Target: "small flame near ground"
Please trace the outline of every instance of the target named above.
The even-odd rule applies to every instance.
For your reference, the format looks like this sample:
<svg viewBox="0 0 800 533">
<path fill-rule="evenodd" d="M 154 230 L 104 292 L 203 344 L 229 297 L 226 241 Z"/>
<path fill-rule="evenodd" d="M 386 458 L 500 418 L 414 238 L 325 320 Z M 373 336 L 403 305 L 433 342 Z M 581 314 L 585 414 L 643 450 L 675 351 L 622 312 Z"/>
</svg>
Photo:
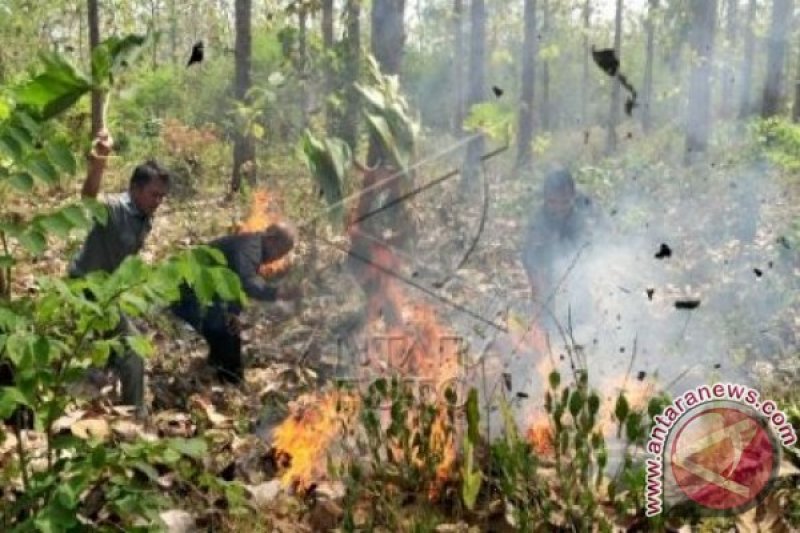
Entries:
<svg viewBox="0 0 800 533">
<path fill-rule="evenodd" d="M 656 388 L 655 382 L 648 380 L 637 380 L 632 377 L 622 373 L 603 380 L 597 390 L 605 394 L 601 399 L 600 408 L 597 420 L 597 425 L 606 438 L 614 436 L 616 432 L 617 423 L 614 413 L 617 398 L 620 393 L 624 393 L 630 409 L 640 411 L 645 409 Z M 566 363 L 559 370 L 551 353 L 541 350 L 545 345 L 541 339 L 545 337 L 541 330 L 534 326 L 528 336 L 531 345 L 535 346 L 538 353 L 538 360 L 536 367 L 543 391 L 550 387 L 549 378 L 553 371 L 560 371 L 562 385 L 565 377 L 571 375 Z M 548 455 L 554 453 L 553 434 L 552 424 L 546 412 L 538 411 L 530 417 L 530 421 L 526 435 L 529 443 L 539 452 Z"/>
<path fill-rule="evenodd" d="M 290 414 L 273 432 L 273 446 L 278 453 L 288 455 L 288 465 L 282 474 L 281 481 L 284 486 L 294 486 L 305 490 L 315 481 L 324 476 L 326 468 L 326 453 L 330 444 L 343 428 L 353 422 L 358 410 L 358 397 L 338 391 L 333 391 L 322 395 L 306 395 L 293 404 Z"/>
<path fill-rule="evenodd" d="M 240 234 L 260 232 L 264 230 L 274 223 L 280 222 L 284 218 L 278 207 L 277 197 L 264 189 L 259 189 L 253 193 L 248 215 L 244 222 L 238 225 L 236 232 Z M 266 278 L 271 278 L 288 271 L 290 264 L 288 255 L 282 258 L 262 264 L 259 269 L 259 274 Z"/>
</svg>

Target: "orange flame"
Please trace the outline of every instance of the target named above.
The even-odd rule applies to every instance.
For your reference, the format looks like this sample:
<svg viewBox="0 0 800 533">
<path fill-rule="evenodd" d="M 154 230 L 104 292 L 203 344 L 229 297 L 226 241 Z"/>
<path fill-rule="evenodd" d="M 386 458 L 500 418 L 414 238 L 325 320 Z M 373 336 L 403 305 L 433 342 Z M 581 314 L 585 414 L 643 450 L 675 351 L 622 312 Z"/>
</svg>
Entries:
<svg viewBox="0 0 800 533">
<path fill-rule="evenodd" d="M 277 201 L 271 197 L 267 190 L 262 189 L 254 192 L 247 219 L 238 225 L 237 229 L 237 233 L 251 233 L 263 231 L 272 224 L 280 221 L 283 217 L 277 207 Z M 259 268 L 259 274 L 266 278 L 271 278 L 288 270 L 290 264 L 288 255 L 279 259 L 272 261 L 263 263 Z"/>
<path fill-rule="evenodd" d="M 300 399 L 290 414 L 275 430 L 273 436 L 273 446 L 278 453 L 289 455 L 290 463 L 282 475 L 281 481 L 284 486 L 294 485 L 302 490 L 308 488 L 312 482 L 324 475 L 326 467 L 325 454 L 333 440 L 339 434 L 342 427 L 353 419 L 358 398 L 338 392 L 333 392 L 320 397 L 310 395 Z"/>
<path fill-rule="evenodd" d="M 552 427 L 546 417 L 538 417 L 530 426 L 527 431 L 526 437 L 536 453 L 543 456 L 551 457 L 555 456 L 554 436 Z"/>
</svg>

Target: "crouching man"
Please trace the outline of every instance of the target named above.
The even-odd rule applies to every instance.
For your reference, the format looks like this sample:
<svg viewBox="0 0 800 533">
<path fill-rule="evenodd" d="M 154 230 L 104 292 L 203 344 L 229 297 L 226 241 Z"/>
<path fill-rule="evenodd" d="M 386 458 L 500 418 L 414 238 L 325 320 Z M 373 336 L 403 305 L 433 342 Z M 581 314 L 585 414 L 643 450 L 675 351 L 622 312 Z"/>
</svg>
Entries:
<svg viewBox="0 0 800 533">
<path fill-rule="evenodd" d="M 220 251 L 225 257 L 229 268 L 237 274 L 248 297 L 262 301 L 291 300 L 298 296 L 297 288 L 287 286 L 273 287 L 259 274 L 259 268 L 262 264 L 280 259 L 293 249 L 296 238 L 296 231 L 290 224 L 282 222 L 273 224 L 261 232 L 247 233 L 225 236 L 212 241 L 207 245 Z M 242 310 L 237 304 L 216 299 L 207 307 L 203 306 L 191 288 L 183 286 L 180 301 L 172 306 L 173 313 L 188 323 L 207 341 L 209 349 L 208 363 L 215 368 L 220 379 L 227 382 L 238 383 L 242 380 L 244 366 L 241 349 L 241 340 L 238 316 Z"/>
</svg>

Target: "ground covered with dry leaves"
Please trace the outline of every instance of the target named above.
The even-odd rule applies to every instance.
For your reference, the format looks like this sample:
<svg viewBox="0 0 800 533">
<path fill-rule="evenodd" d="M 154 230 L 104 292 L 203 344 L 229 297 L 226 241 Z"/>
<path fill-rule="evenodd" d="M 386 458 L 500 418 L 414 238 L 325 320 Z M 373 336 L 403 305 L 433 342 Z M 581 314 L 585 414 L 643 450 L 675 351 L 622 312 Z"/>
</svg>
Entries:
<svg viewBox="0 0 800 533">
<path fill-rule="evenodd" d="M 201 463 L 204 471 L 227 481 L 237 480 L 245 487 L 245 512 L 232 512 L 197 494 L 187 494 L 186 505 L 161 513 L 171 531 L 189 531 L 198 528 L 267 531 L 321 531 L 341 526 L 347 480 L 330 477 L 323 449 L 303 450 L 315 464 L 313 478 L 302 481 L 287 475 L 292 459 L 274 449 L 275 429 L 289 416 L 315 430 L 323 426 L 315 414 L 316 390 L 330 387 L 342 364 L 341 334 L 362 326 L 367 299 L 356 280 L 341 266 L 345 257 L 338 249 L 316 245 L 306 228 L 301 228 L 301 239 L 285 277 L 303 284 L 303 298 L 293 304 L 252 304 L 245 313 L 243 333 L 247 365 L 244 383 L 238 387 L 219 384 L 206 366 L 206 347 L 202 338 L 165 313 L 141 328 L 153 335 L 158 352 L 147 364 L 149 419 L 138 423 L 123 409 L 112 407 L 115 394 L 112 386 L 74 391 L 88 400 L 57 423 L 57 430 L 83 438 L 97 438 L 117 442 L 203 436 L 210 446 Z M 701 192 L 671 187 L 641 172 L 648 198 L 631 205 L 617 202 L 604 181 L 590 181 L 591 172 L 579 175 L 621 226 L 629 228 L 657 220 L 677 255 L 670 266 L 677 274 L 658 287 L 639 277 L 627 289 L 646 299 L 646 289 L 654 289 L 655 304 L 668 308 L 676 298 L 692 296 L 719 308 L 719 315 L 731 320 L 748 320 L 726 311 L 755 301 L 764 308 L 764 339 L 734 343 L 735 349 L 718 357 L 722 373 L 735 366 L 737 375 L 749 375 L 771 393 L 788 399 L 797 381 L 800 326 L 797 298 L 779 307 L 767 305 L 762 295 L 771 275 L 780 280 L 768 290 L 778 292 L 796 289 L 798 272 L 797 251 L 785 249 L 780 231 L 795 214 L 798 197 L 774 197 L 762 207 L 751 239 L 743 242 L 735 225 L 744 223 L 735 203 L 706 201 L 729 190 L 730 184 L 721 179 L 727 169 L 708 169 L 710 183 Z M 522 229 L 536 195 L 530 184 L 516 179 L 498 165 L 488 171 L 492 204 L 479 241 L 464 267 L 438 293 L 455 302 L 485 302 L 482 311 L 511 329 L 529 310 L 526 279 L 518 259 Z M 180 248 L 195 245 L 233 230 L 248 212 L 247 202 L 230 201 L 215 193 L 186 200 L 169 200 L 159 214 L 143 256 L 152 261 Z M 437 531 L 510 530 L 499 494 L 483 514 L 462 515 L 472 520 L 462 521 L 444 505 L 439 509 Z M 15 278 L 15 292 L 34 291 L 36 274 L 63 272 L 78 243 L 74 241 L 64 248 L 54 247 Z M 448 237 L 447 213 L 420 208 L 418 220 L 431 249 L 455 253 L 466 245 Z M 623 381 L 650 393 L 659 391 L 668 377 L 655 368 L 630 368 L 627 354 L 613 364 L 629 370 Z M 409 298 L 430 303 L 443 324 L 471 324 L 460 311 L 409 288 Z M 775 514 L 778 501 L 773 499 L 738 522 L 738 528 L 779 526 Z M 278 190 L 286 215 L 295 219 L 312 197 Z M 513 385 L 518 398 L 540 406 L 543 387 Z M 156 472 L 158 486 L 167 494 L 176 489 L 173 472 Z M 12 460 L 15 449 L 13 434 L 0 447 L 0 467 Z M 413 497 L 396 503 L 400 513 L 412 518 L 419 509 Z M 637 179 L 637 170 L 614 168 L 607 172 L 630 184 Z M 345 247 L 348 241 L 323 224 L 315 229 Z M 369 501 L 354 504 L 356 524 L 371 512 Z M 620 529 L 643 524 L 634 516 L 613 517 Z M 35 451 L 44 436 L 27 431 L 29 449 Z M 494 336 L 500 366 L 508 343 Z M 737 282 L 745 266 L 752 281 L 745 289 Z M 481 214 L 480 202 L 462 207 L 465 213 Z M 318 434 L 319 442 L 336 441 L 335 430 L 330 436 Z M 782 473 L 794 480 L 796 492 L 797 469 Z M 523 421 L 536 409 L 520 408 Z M 735 295 L 723 290 L 726 283 L 736 287 Z M 619 392 L 605 389 L 608 402 Z M 508 365 L 495 370 L 495 377 L 507 371 Z M 688 368 L 684 376 L 692 376 L 698 369 Z M 569 373 L 566 363 L 553 365 Z M 702 342 L 702 331 L 692 332 Z"/>
</svg>

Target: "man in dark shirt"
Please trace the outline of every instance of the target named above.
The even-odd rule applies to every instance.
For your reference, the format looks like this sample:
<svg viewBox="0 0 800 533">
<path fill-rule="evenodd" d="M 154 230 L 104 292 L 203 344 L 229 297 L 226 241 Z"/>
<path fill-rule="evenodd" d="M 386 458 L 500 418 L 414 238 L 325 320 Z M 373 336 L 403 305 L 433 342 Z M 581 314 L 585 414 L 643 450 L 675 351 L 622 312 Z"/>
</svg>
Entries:
<svg viewBox="0 0 800 533">
<path fill-rule="evenodd" d="M 287 223 L 274 223 L 261 232 L 225 236 L 212 241 L 208 245 L 221 251 L 230 269 L 234 271 L 240 279 L 243 289 L 250 298 L 263 301 L 288 300 L 296 297 L 296 289 L 284 286 L 277 288 L 269 285 L 259 273 L 259 268 L 262 264 L 282 258 L 295 246 L 296 230 Z M 237 383 L 243 378 L 243 363 L 241 351 L 241 340 L 238 323 L 241 307 L 235 304 L 216 299 L 205 310 L 196 295 L 188 286 L 183 286 L 180 301 L 171 308 L 173 312 L 188 323 L 205 338 L 209 346 L 209 364 L 215 368 L 221 380 Z"/>
<path fill-rule="evenodd" d="M 69 277 L 80 277 L 96 271 L 113 272 L 129 256 L 139 253 L 152 227 L 152 217 L 169 191 L 169 173 L 154 161 L 148 161 L 134 168 L 127 192 L 105 198 L 104 202 L 108 210 L 108 217 L 105 225 L 97 223 L 91 229 L 80 251 L 69 266 Z M 122 353 L 113 353 L 109 360 L 109 366 L 118 372 L 121 383 L 121 403 L 127 405 L 134 405 L 140 413 L 144 411 L 144 361 L 129 348 Z M 103 129 L 93 144 L 93 149 L 89 156 L 89 170 L 82 189 L 82 197 L 97 198 L 102 178 L 113 143 L 109 134 Z M 122 336 L 130 335 L 136 331 L 125 316 L 121 314 L 120 323 L 114 335 Z"/>
<path fill-rule="evenodd" d="M 528 225 L 522 252 L 522 261 L 530 283 L 534 299 L 544 305 L 557 288 L 560 276 L 565 274 L 560 267 L 567 266 L 584 245 L 590 243 L 593 226 L 600 221 L 599 214 L 588 197 L 577 191 L 571 174 L 567 170 L 561 169 L 551 172 L 546 176 L 543 193 L 544 199 L 543 205 L 534 215 Z"/>
</svg>

